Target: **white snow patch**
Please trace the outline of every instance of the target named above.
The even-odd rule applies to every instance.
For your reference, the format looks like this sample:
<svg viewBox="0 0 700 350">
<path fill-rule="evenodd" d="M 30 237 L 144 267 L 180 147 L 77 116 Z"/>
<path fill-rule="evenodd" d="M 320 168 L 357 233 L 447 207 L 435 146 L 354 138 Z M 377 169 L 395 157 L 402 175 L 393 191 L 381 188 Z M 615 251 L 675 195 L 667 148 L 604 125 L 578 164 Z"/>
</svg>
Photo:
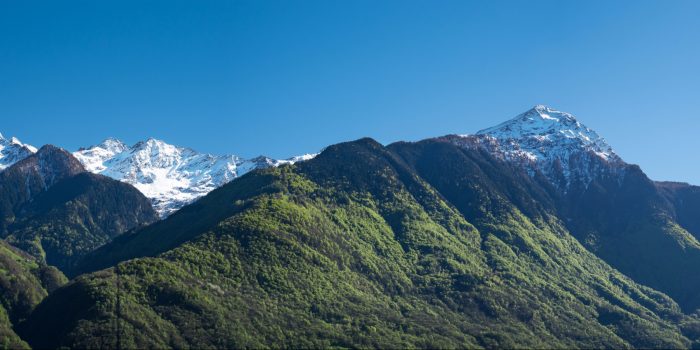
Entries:
<svg viewBox="0 0 700 350">
<path fill-rule="evenodd" d="M 15 137 L 11 137 L 9 140 L 4 138 L 0 132 L 0 171 L 2 171 L 19 161 L 27 157 L 32 154 L 37 152 L 37 149 L 31 145 L 25 144 Z"/>
<path fill-rule="evenodd" d="M 152 138 L 129 147 L 118 139 L 110 138 L 95 146 L 78 150 L 74 154 L 88 171 L 101 174 L 133 185 L 153 202 L 154 207 L 162 217 L 168 216 L 185 205 L 205 195 L 211 191 L 254 169 L 278 166 L 284 164 L 291 164 L 313 158 L 316 154 L 307 154 L 285 160 L 276 160 L 265 157 L 259 157 L 252 159 L 245 159 L 232 155 L 219 156 L 197 152 L 191 149 L 172 145 Z"/>
</svg>

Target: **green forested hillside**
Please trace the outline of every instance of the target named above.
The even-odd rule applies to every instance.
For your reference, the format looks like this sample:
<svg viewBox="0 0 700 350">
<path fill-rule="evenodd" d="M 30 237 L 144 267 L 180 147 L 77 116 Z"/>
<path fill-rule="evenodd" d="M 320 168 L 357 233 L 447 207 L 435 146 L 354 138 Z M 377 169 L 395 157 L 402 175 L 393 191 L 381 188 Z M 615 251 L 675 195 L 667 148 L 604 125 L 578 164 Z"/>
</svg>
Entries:
<svg viewBox="0 0 700 350">
<path fill-rule="evenodd" d="M 325 347 L 442 348 L 448 347 L 595 348 L 689 348 L 696 337 L 697 321 L 682 314 L 678 305 L 667 296 L 631 281 L 584 248 L 553 213 L 548 189 L 520 171 L 477 151 L 468 151 L 437 140 L 383 147 L 370 139 L 331 146 L 313 160 L 297 165 L 249 173 L 157 224 L 123 236 L 84 259 L 80 271 L 90 271 L 50 295 L 17 330 L 34 347 L 300 347 Z M 419 160 L 449 158 L 440 168 Z"/>
<path fill-rule="evenodd" d="M 39 263 L 32 257 L 0 240 L 0 349 L 17 348 L 28 348 L 28 345 L 17 336 L 13 329 L 13 325 L 26 319 L 35 306 L 52 291 L 68 281 L 61 272 L 54 268 Z"/>
</svg>

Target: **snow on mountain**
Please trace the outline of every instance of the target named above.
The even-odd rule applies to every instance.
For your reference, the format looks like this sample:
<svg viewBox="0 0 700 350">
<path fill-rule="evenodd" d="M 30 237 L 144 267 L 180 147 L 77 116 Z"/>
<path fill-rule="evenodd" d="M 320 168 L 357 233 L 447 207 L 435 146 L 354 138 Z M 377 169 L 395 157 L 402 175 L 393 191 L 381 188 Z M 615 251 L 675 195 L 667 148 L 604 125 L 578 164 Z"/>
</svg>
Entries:
<svg viewBox="0 0 700 350">
<path fill-rule="evenodd" d="M 152 201 L 154 207 L 163 218 L 187 204 L 232 180 L 254 169 L 272 167 L 312 158 L 315 155 L 306 155 L 285 160 L 276 160 L 262 156 L 248 160 L 232 155 L 217 156 L 198 152 L 191 149 L 176 146 L 151 138 L 146 141 L 141 141 L 130 147 L 116 139 L 110 138 L 97 145 L 85 149 L 81 149 L 74 153 L 75 157 L 80 160 L 88 171 L 101 174 L 133 185 Z"/>
<path fill-rule="evenodd" d="M 76 151 L 74 155 L 88 171 L 105 175 L 131 184 L 152 200 L 155 209 L 164 217 L 235 178 L 255 169 L 279 166 L 313 158 L 316 154 L 308 154 L 284 160 L 277 160 L 262 156 L 246 160 L 233 155 L 216 156 L 169 144 L 152 138 L 129 146 L 114 138 L 110 138 L 97 145 Z M 482 130 L 473 135 L 463 135 L 448 137 L 451 141 L 463 147 L 480 147 L 505 160 L 524 166 L 532 174 L 539 170 L 557 187 L 566 191 L 574 184 L 587 186 L 594 177 L 601 174 L 617 174 L 625 168 L 617 165 L 625 164 L 605 140 L 592 130 L 581 123 L 572 115 L 543 105 L 539 105 L 495 127 Z M 33 153 L 37 150 L 14 138 L 7 140 L 0 135 L 0 171 Z"/>
<path fill-rule="evenodd" d="M 32 154 L 37 152 L 36 148 L 30 145 L 24 144 L 15 137 L 8 139 L 4 138 L 2 134 L 0 134 L 0 171 L 29 156 Z"/>
<path fill-rule="evenodd" d="M 461 135 L 462 140 L 458 141 L 464 146 L 479 146 L 504 159 L 524 165 L 532 172 L 536 169 L 540 170 L 556 185 L 566 190 L 574 181 L 587 185 L 596 174 L 603 170 L 619 168 L 614 165 L 624 163 L 607 142 L 593 130 L 580 123 L 573 115 L 542 105 L 537 106 L 497 126 L 479 131 L 474 135 Z"/>
<path fill-rule="evenodd" d="M 125 143 L 113 138 L 108 138 L 98 145 L 85 149 L 81 149 L 74 153 L 74 156 L 80 160 L 88 171 L 95 173 L 100 173 L 107 169 L 105 162 L 113 158 L 117 155 L 128 150 L 129 148 Z"/>
</svg>

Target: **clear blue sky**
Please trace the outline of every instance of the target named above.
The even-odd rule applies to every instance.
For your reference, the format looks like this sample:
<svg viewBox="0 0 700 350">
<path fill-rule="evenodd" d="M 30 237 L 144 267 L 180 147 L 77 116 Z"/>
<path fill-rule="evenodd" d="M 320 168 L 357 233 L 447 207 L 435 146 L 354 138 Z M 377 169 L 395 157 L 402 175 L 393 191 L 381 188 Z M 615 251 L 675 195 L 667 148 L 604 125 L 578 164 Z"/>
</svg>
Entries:
<svg viewBox="0 0 700 350">
<path fill-rule="evenodd" d="M 414 140 L 451 133 L 469 133 L 497 124 L 539 103 L 570 112 L 603 135 L 626 161 L 640 164 L 652 178 L 700 182 L 700 1 L 403 1 L 260 1 L 43 1 L 0 0 L 0 131 L 36 145 L 50 142 L 72 150 L 113 135 L 129 143 L 151 136 L 206 152 L 281 157 L 316 151 L 329 144 L 369 136 L 385 143 L 401 140 Z"/>
</svg>

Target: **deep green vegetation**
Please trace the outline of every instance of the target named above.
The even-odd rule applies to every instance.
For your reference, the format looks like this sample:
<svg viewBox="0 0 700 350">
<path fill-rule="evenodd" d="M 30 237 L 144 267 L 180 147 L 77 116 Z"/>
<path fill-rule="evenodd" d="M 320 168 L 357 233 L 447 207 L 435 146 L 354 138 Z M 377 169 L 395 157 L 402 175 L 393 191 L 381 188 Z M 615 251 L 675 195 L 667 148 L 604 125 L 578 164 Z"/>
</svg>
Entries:
<svg viewBox="0 0 700 350">
<path fill-rule="evenodd" d="M 62 273 L 56 269 L 37 262 L 34 258 L 0 240 L 0 348 L 4 349 L 13 348 L 28 348 L 28 345 L 17 336 L 13 329 L 13 325 L 26 319 L 37 304 L 51 292 L 68 281 Z"/>
<path fill-rule="evenodd" d="M 59 148 L 45 145 L 35 154 L 12 166 L 0 174 L 0 236 L 13 245 L 17 246 L 49 265 L 56 266 L 65 272 L 69 272 L 75 261 L 125 231 L 155 221 L 157 217 L 148 200 L 137 190 L 129 185 L 106 177 L 85 172 L 82 166 L 71 154 Z"/>
<path fill-rule="evenodd" d="M 91 271 L 52 293 L 17 330 L 33 347 L 48 348 L 63 346 L 82 348 L 105 347 L 141 348 L 190 347 L 324 347 L 441 348 L 455 347 L 590 348 L 688 348 L 700 337 L 699 324 L 666 295 L 633 282 L 591 253 L 568 232 L 569 224 L 556 216 L 562 201 L 546 183 L 479 152 L 463 150 L 445 142 L 432 141 L 383 147 L 370 139 L 332 146 L 314 159 L 297 165 L 249 173 L 163 221 L 123 236 L 83 259 L 79 271 Z M 675 236 L 686 238 L 682 229 L 672 227 Z"/>
</svg>

